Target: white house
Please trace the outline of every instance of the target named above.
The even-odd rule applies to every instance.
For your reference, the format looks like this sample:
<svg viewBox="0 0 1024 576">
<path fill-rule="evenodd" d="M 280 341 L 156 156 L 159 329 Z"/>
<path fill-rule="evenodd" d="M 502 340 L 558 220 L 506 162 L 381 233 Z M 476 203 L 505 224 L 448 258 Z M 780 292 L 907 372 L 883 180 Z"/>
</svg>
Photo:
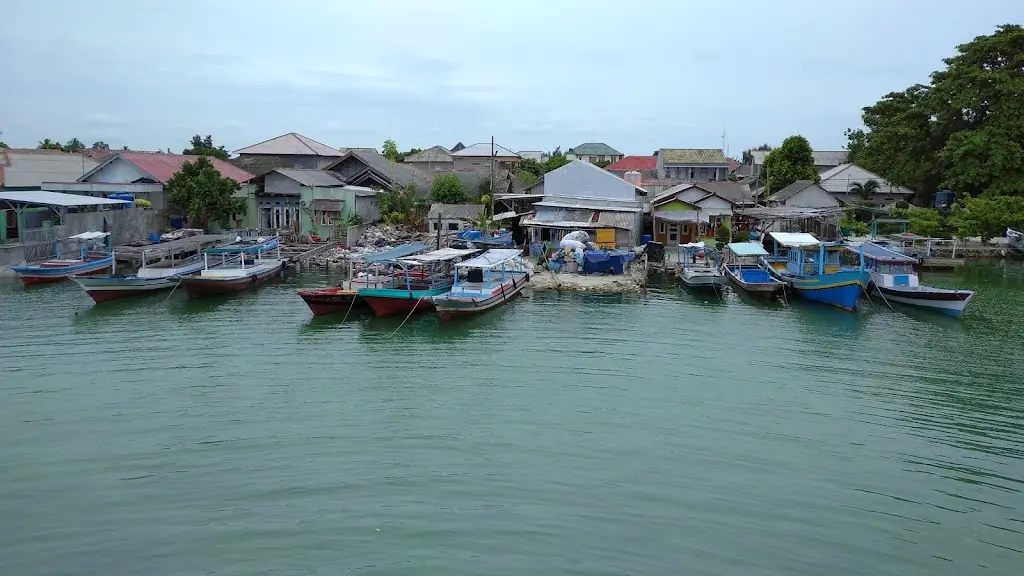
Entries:
<svg viewBox="0 0 1024 576">
<path fill-rule="evenodd" d="M 507 168 L 520 162 L 522 158 L 516 153 L 500 145 L 487 142 L 472 144 L 456 151 L 451 152 L 454 170 L 490 169 L 493 157 L 495 169 Z"/>
<path fill-rule="evenodd" d="M 741 204 L 729 196 L 734 196 L 738 199 L 743 197 L 742 185 L 729 183 L 737 188 L 737 192 L 731 193 L 722 188 L 723 183 L 685 183 L 669 189 L 656 197 L 651 203 L 652 218 L 654 225 L 654 240 L 669 246 L 695 241 L 702 237 L 713 235 L 718 226 L 729 225 L 734 209 Z"/>
<path fill-rule="evenodd" d="M 820 186 L 840 202 L 846 205 L 857 200 L 857 194 L 849 189 L 856 183 L 864 184 L 871 180 L 877 181 L 880 186 L 879 191 L 873 196 L 873 200 L 885 204 L 893 203 L 900 200 L 908 200 L 915 194 L 912 190 L 886 182 L 884 178 L 855 164 L 841 164 L 821 174 Z"/>
<path fill-rule="evenodd" d="M 770 205 L 806 208 L 825 208 L 839 206 L 839 201 L 821 186 L 809 180 L 798 180 L 767 198 Z"/>
<path fill-rule="evenodd" d="M 433 203 L 430 208 L 426 219 L 430 232 L 435 233 L 440 230 L 443 234 L 454 234 L 472 227 L 472 220 L 481 217 L 485 207 L 481 204 L 447 204 Z"/>
</svg>

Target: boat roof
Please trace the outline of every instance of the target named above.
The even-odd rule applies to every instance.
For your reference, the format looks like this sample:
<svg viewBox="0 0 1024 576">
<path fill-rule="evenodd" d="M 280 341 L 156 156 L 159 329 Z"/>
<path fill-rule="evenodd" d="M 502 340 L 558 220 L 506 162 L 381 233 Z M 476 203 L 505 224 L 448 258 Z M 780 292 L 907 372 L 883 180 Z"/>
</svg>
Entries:
<svg viewBox="0 0 1024 576">
<path fill-rule="evenodd" d="M 223 246 L 209 248 L 202 251 L 206 254 L 236 254 L 240 252 L 245 252 L 250 253 L 255 250 L 265 247 L 272 242 L 276 241 L 278 238 L 260 238 L 255 240 L 237 242 Z"/>
<path fill-rule="evenodd" d="M 855 253 L 862 249 L 865 257 L 876 261 L 894 263 L 916 263 L 917 259 L 888 249 L 881 245 L 870 242 L 865 242 L 858 246 L 848 246 L 847 250 Z"/>
<path fill-rule="evenodd" d="M 407 257 L 398 258 L 396 261 L 409 265 L 421 265 L 433 262 L 448 261 L 479 252 L 479 249 L 465 249 L 443 248 L 434 251 Z"/>
<path fill-rule="evenodd" d="M 494 268 L 506 262 L 514 259 L 522 255 L 522 250 L 518 249 L 491 249 L 476 257 L 456 264 L 460 268 L 470 268 L 489 269 Z"/>
<path fill-rule="evenodd" d="M 89 240 L 101 238 L 109 236 L 111 234 L 108 232 L 104 232 L 93 231 L 89 232 L 85 232 L 71 236 L 70 235 L 69 239 L 83 240 Z"/>
<path fill-rule="evenodd" d="M 413 255 L 426 249 L 427 245 L 424 243 L 411 243 L 409 244 L 401 245 L 384 251 L 363 256 L 362 261 L 370 263 L 377 263 L 395 260 L 395 259 Z"/>
<path fill-rule="evenodd" d="M 809 233 L 775 232 L 770 232 L 770 235 L 781 245 L 788 248 L 802 248 L 818 246 L 820 243 L 818 239 Z"/>
<path fill-rule="evenodd" d="M 759 242 L 738 242 L 736 243 L 729 243 L 728 247 L 731 252 L 737 256 L 766 256 L 768 253 Z"/>
</svg>

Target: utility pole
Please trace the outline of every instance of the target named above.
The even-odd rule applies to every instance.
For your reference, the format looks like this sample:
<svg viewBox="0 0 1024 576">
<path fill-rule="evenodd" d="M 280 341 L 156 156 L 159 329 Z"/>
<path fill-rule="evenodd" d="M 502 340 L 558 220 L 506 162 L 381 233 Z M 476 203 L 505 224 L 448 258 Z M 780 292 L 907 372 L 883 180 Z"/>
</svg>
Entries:
<svg viewBox="0 0 1024 576">
<path fill-rule="evenodd" d="M 494 138 L 492 135 L 491 140 L 490 170 L 489 188 L 490 204 L 490 210 L 489 217 L 493 217 L 494 213 L 494 177 L 495 147 Z"/>
</svg>

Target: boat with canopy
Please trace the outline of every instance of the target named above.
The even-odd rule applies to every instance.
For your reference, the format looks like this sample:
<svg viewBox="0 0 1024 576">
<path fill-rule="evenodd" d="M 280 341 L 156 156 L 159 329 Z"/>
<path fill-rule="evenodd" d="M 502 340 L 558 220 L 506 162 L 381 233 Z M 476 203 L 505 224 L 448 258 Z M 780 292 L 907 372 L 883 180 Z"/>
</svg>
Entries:
<svg viewBox="0 0 1024 576">
<path fill-rule="evenodd" d="M 518 294 L 529 281 L 530 275 L 528 266 L 522 257 L 522 251 L 518 249 L 491 249 L 478 256 L 455 264 L 454 271 L 454 282 L 450 290 L 431 299 L 442 321 L 465 315 L 478 313 L 500 305 Z"/>
<path fill-rule="evenodd" d="M 958 318 L 975 295 L 971 290 L 952 290 L 933 287 L 920 284 L 918 275 L 913 271 L 918 258 L 891 250 L 884 246 L 870 242 L 866 242 L 858 246 L 847 246 L 849 252 L 861 252 L 865 261 L 865 266 L 870 273 L 872 285 L 886 300 L 936 311 Z"/>
<path fill-rule="evenodd" d="M 358 289 L 358 297 L 366 302 L 377 316 L 382 316 L 403 313 L 421 312 L 434 310 L 433 297 L 449 292 L 455 282 L 454 270 L 460 260 L 469 256 L 480 253 L 481 249 L 469 248 L 462 249 L 452 248 L 443 248 L 434 251 L 392 259 L 388 263 L 393 266 L 393 272 L 389 282 L 381 286 L 367 287 Z"/>
<path fill-rule="evenodd" d="M 680 244 L 677 249 L 677 274 L 683 284 L 691 289 L 711 289 L 716 291 L 728 281 L 721 268 L 720 255 L 717 250 L 707 248 L 703 242 Z"/>
<path fill-rule="evenodd" d="M 410 256 L 428 249 L 425 243 L 410 243 L 350 260 L 348 264 L 347 279 L 337 286 L 315 289 L 307 289 L 296 291 L 315 315 L 323 315 L 351 310 L 354 306 L 364 302 L 358 295 L 359 289 L 383 287 L 390 284 L 392 280 L 393 266 L 388 263 L 396 258 Z"/>
<path fill-rule="evenodd" d="M 241 240 L 229 245 L 203 250 L 204 267 L 199 274 L 181 277 L 180 282 L 192 298 L 218 294 L 237 292 L 256 287 L 268 280 L 283 270 L 284 262 L 280 255 L 280 245 L 277 237 L 266 239 L 261 237 L 253 240 Z M 266 258 L 265 253 L 276 249 L 276 258 Z"/>
<path fill-rule="evenodd" d="M 723 268 L 728 276 L 736 286 L 748 293 L 765 298 L 771 298 L 784 289 L 787 284 L 772 276 L 760 259 L 769 255 L 759 242 L 739 242 L 728 244 L 729 261 L 724 264 Z"/>
<path fill-rule="evenodd" d="M 851 266 L 844 262 L 843 255 L 847 253 L 847 244 L 840 242 L 822 242 L 809 233 L 769 232 L 773 242 L 773 251 L 771 257 L 763 257 L 767 267 L 776 277 L 785 282 L 799 295 L 810 300 L 838 307 L 850 311 L 854 310 L 859 295 L 866 290 L 870 279 L 870 272 L 866 269 L 862 250 L 857 251 L 857 263 Z M 785 250 L 786 264 L 781 267 L 779 258 Z"/>
<path fill-rule="evenodd" d="M 181 277 L 200 272 L 204 266 L 204 258 L 197 243 L 196 253 L 190 257 L 175 259 L 175 251 L 168 248 L 166 258 L 156 256 L 160 260 L 150 265 L 147 253 L 160 252 L 159 248 L 142 252 L 142 265 L 134 275 L 77 276 L 73 278 L 74 282 L 84 289 L 95 302 L 99 303 L 128 296 L 145 294 L 155 291 L 175 288 Z"/>
<path fill-rule="evenodd" d="M 55 245 L 55 258 L 35 265 L 10 266 L 25 285 L 58 282 L 71 278 L 77 275 L 95 274 L 114 268 L 112 245 L 112 239 L 109 232 L 92 231 L 82 233 L 57 241 Z M 76 246 L 76 257 L 66 258 L 62 244 L 72 244 Z"/>
</svg>

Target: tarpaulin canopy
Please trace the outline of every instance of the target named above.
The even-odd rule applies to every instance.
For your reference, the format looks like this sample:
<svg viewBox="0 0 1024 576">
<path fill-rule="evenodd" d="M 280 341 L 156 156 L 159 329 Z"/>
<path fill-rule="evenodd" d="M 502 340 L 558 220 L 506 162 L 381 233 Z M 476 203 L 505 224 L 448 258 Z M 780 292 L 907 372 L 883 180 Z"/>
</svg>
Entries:
<svg viewBox="0 0 1024 576">
<path fill-rule="evenodd" d="M 729 243 L 728 247 L 731 252 L 737 256 L 743 257 L 746 256 L 765 256 L 769 254 L 760 243 L 754 242 L 739 242 L 737 243 Z"/>
<path fill-rule="evenodd" d="M 376 263 L 390 261 L 399 258 L 412 255 L 427 249 L 427 245 L 423 243 L 412 243 L 395 247 L 378 253 L 370 254 L 363 256 L 362 261 L 370 263 Z"/>
<path fill-rule="evenodd" d="M 460 268 L 476 268 L 485 269 L 497 267 L 504 263 L 519 257 L 522 255 L 522 251 L 518 249 L 491 249 L 477 257 L 455 264 Z"/>
<path fill-rule="evenodd" d="M 820 244 L 819 240 L 811 234 L 806 233 L 776 232 L 770 232 L 770 235 L 781 245 L 788 248 L 801 248 L 814 247 Z"/>
</svg>

